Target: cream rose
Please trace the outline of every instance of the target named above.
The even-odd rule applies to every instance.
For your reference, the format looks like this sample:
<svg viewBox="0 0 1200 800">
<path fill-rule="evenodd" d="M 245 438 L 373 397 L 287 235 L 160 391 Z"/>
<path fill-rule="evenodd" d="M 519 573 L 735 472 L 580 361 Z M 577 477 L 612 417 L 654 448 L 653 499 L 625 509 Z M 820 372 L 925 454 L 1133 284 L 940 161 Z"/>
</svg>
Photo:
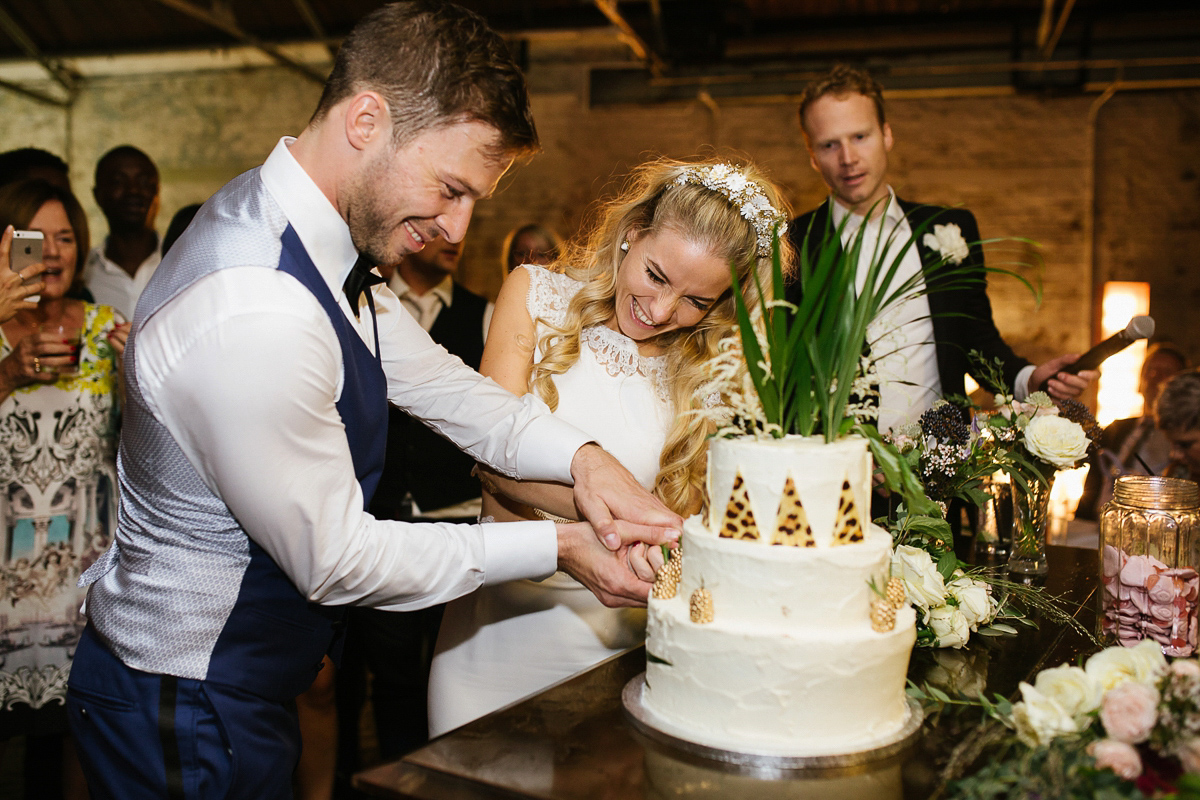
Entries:
<svg viewBox="0 0 1200 800">
<path fill-rule="evenodd" d="M 969 246 L 962 235 L 960 227 L 956 224 L 951 223 L 944 225 L 934 225 L 932 233 L 926 233 L 923 238 L 922 243 L 927 247 L 937 252 L 952 264 L 959 264 L 969 255 Z"/>
<path fill-rule="evenodd" d="M 1129 650 L 1134 670 L 1134 679 L 1143 683 L 1154 685 L 1169 667 L 1158 642 L 1149 638 L 1143 640 Z"/>
<path fill-rule="evenodd" d="M 892 563 L 893 575 L 899 576 L 904 581 L 908 598 L 913 604 L 926 612 L 933 607 L 942 605 L 945 599 L 946 591 L 943 578 L 936 568 L 929 553 L 921 549 L 905 545 L 901 545 L 895 548 Z"/>
<path fill-rule="evenodd" d="M 1134 648 L 1127 648 L 1118 645 L 1104 649 L 1090 657 L 1085 664 L 1085 671 L 1107 691 L 1127 681 L 1140 680 L 1139 657 L 1133 653 Z"/>
<path fill-rule="evenodd" d="M 938 637 L 938 647 L 945 648 L 949 647 L 960 648 L 966 644 L 971 632 L 971 628 L 965 616 L 958 608 L 946 604 L 932 609 L 927 616 L 927 621 L 930 628 Z"/>
<path fill-rule="evenodd" d="M 1054 700 L 1042 694 L 1030 684 L 1023 682 L 1019 685 L 1023 700 L 1012 707 L 1012 720 L 1019 738 L 1027 745 L 1034 747 L 1046 744 L 1058 736 L 1076 733 L 1079 729 L 1070 715 Z"/>
<path fill-rule="evenodd" d="M 948 591 L 959 602 L 959 609 L 965 618 L 971 630 L 975 630 L 981 625 L 986 625 L 992 621 L 998 608 L 996 602 L 992 599 L 990 587 L 985 583 L 964 576 L 953 579 L 947 586 Z"/>
<path fill-rule="evenodd" d="M 1089 714 L 1099 708 L 1104 694 L 1103 688 L 1080 667 L 1065 665 L 1044 670 L 1037 675 L 1034 686 L 1037 691 L 1056 702 L 1073 720 L 1081 728 L 1086 727 L 1086 719 Z"/>
<path fill-rule="evenodd" d="M 1033 455 L 1061 468 L 1072 467 L 1087 454 L 1089 441 L 1082 427 L 1077 423 L 1060 416 L 1048 415 L 1034 417 L 1024 429 L 1024 439 L 1026 446 Z"/>
<path fill-rule="evenodd" d="M 1147 741 L 1156 721 L 1159 693 L 1154 687 L 1131 680 L 1120 684 L 1105 694 L 1100 709 L 1100 719 L 1109 737 L 1130 744 L 1136 744 Z"/>
<path fill-rule="evenodd" d="M 1087 748 L 1087 753 L 1095 759 L 1097 767 L 1110 769 L 1120 777 L 1126 780 L 1133 780 L 1140 776 L 1143 770 L 1141 759 L 1135 748 L 1126 743 L 1110 739 L 1103 739 L 1091 743 Z"/>
</svg>

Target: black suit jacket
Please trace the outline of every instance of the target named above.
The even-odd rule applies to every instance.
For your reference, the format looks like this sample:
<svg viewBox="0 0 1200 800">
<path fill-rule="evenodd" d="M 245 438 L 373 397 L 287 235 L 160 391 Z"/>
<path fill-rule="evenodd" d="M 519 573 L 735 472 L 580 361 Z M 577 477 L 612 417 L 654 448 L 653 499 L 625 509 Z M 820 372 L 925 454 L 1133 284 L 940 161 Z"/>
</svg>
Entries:
<svg viewBox="0 0 1200 800">
<path fill-rule="evenodd" d="M 1002 361 L 1006 387 L 993 387 L 1009 394 L 1018 373 L 1031 362 L 1016 355 L 1003 340 L 995 326 L 986 290 L 986 276 L 978 226 L 972 213 L 966 210 L 915 204 L 897 198 L 913 231 L 930 219 L 935 220 L 924 229 L 931 234 L 934 224 L 957 224 L 971 249 L 965 262 L 978 270 L 979 282 L 964 287 L 937 290 L 936 281 L 930 281 L 928 299 L 931 313 L 939 375 L 943 395 L 965 394 L 964 374 L 968 373 L 983 385 L 981 377 L 968 358 L 968 351 L 979 350 L 988 362 L 997 357 Z M 787 231 L 797 255 L 806 244 L 810 255 L 815 254 L 830 223 L 831 198 L 815 209 L 792 220 Z M 915 244 L 924 270 L 930 269 L 940 258 L 939 254 L 924 245 L 924 232 Z M 787 289 L 787 298 L 796 303 L 803 292 L 797 278 Z"/>
</svg>

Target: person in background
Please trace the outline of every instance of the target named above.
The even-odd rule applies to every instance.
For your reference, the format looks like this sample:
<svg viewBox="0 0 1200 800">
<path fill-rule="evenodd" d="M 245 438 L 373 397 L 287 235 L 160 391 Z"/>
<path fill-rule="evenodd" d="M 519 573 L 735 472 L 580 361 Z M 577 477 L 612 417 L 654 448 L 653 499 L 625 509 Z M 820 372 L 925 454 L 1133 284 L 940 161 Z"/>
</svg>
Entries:
<svg viewBox="0 0 1200 800">
<path fill-rule="evenodd" d="M 162 239 L 161 246 L 161 255 L 165 256 L 170 248 L 188 227 L 203 204 L 196 203 L 182 207 L 173 216 Z"/>
<path fill-rule="evenodd" d="M 716 427 L 694 413 L 701 406 L 696 396 L 720 340 L 735 333 L 731 264 L 753 308 L 755 285 L 770 282 L 771 231 L 786 220 L 780 190 L 751 164 L 737 166 L 717 161 L 680 162 L 661 158 L 637 167 L 620 195 L 603 206 L 586 241 L 574 245 L 551 269 L 527 264 L 512 271 L 502 288 L 480 371 L 515 394 L 541 396 L 559 417 L 594 436 L 675 512 L 687 517 L 701 507 L 708 437 Z M 449 603 L 439 636 L 430 681 L 430 734 L 436 736 L 562 680 L 642 641 L 646 615 L 639 609 L 606 609 L 577 582 L 562 573 L 539 582 L 523 581 L 478 591 Z M 505 520 L 578 518 L 567 487 L 546 482 L 515 481 L 483 469 L 485 519 Z"/>
<path fill-rule="evenodd" d="M 1090 466 L 1075 517 L 1083 519 L 1095 520 L 1100 510 L 1111 498 L 1114 482 L 1120 474 L 1162 475 L 1169 465 L 1171 460 L 1171 444 L 1163 431 L 1156 426 L 1154 416 L 1155 405 L 1161 389 L 1168 380 L 1188 367 L 1186 356 L 1172 344 L 1158 341 L 1148 348 L 1140 371 L 1138 389 L 1144 400 L 1143 413 L 1138 417 L 1116 420 L 1105 427 L 1100 445 L 1090 459 Z"/>
<path fill-rule="evenodd" d="M 840 65 L 804 88 L 799 105 L 799 119 L 812 167 L 821 175 L 831 194 L 823 204 L 792 221 L 788 233 L 797 252 L 806 245 L 812 255 L 830 225 L 834 231 L 849 216 L 842 238 L 845 245 L 864 224 L 868 225 L 858 268 L 861 282 L 878 243 L 894 235 L 892 259 L 920 225 L 932 217 L 947 236 L 931 246 L 933 227 L 904 253 L 893 285 L 924 272 L 944 258 L 978 267 L 978 284 L 918 295 L 887 310 L 868 330 L 880 382 L 879 430 L 915 422 L 940 396 L 965 395 L 964 375 L 969 372 L 982 380 L 967 354 L 977 349 L 987 361 L 1001 360 L 1006 387 L 987 387 L 991 391 L 1013 392 L 1021 400 L 1047 380 L 1049 393 L 1057 398 L 1077 397 L 1099 373 L 1086 370 L 1074 376 L 1061 370 L 1079 356 L 1065 355 L 1036 366 L 1016 355 L 1003 340 L 994 323 L 984 277 L 984 256 L 975 217 L 967 210 L 914 204 L 898 198 L 886 178 L 894 133 L 885 118 L 882 88 L 867 72 Z M 787 300 L 798 304 L 804 290 L 798 278 L 789 286 Z"/>
<path fill-rule="evenodd" d="M 71 192 L 68 164 L 63 159 L 56 155 L 40 148 L 26 147 L 0 153 L 0 187 L 26 179 L 40 179 Z"/>
<path fill-rule="evenodd" d="M 501 260 L 503 272 L 506 275 L 518 266 L 525 264 L 548 266 L 556 260 L 562 245 L 561 237 L 552 229 L 539 223 L 530 223 L 516 228 L 509 232 L 503 241 Z"/>
<path fill-rule="evenodd" d="M 1155 404 L 1155 418 L 1157 426 L 1164 433 L 1171 444 L 1170 459 L 1166 474 L 1195 481 L 1200 477 L 1200 371 L 1190 370 L 1175 375 L 1163 388 Z"/>
<path fill-rule="evenodd" d="M 69 738 L 64 704 L 72 659 L 85 622 L 79 610 L 85 594 L 76 584 L 81 573 L 106 550 L 116 526 L 115 448 L 120 359 L 126 333 L 113 309 L 67 298 L 81 253 L 88 247 L 87 219 L 74 195 L 42 180 L 27 180 L 0 189 L 0 224 L 44 233 L 45 281 L 36 308 L 22 308 L 0 327 L 0 439 L 9 450 L 0 461 L 0 533 L 4 538 L 0 568 L 0 602 L 4 651 L 0 669 L 0 741 L 25 734 L 25 797 L 32 798 L 87 797 L 82 773 Z M 10 234 L 0 241 L 2 257 Z"/>
<path fill-rule="evenodd" d="M 159 175 L 156 165 L 144 152 L 130 145 L 121 145 L 108 152 L 97 162 L 93 195 L 109 226 L 109 235 L 89 253 L 83 273 L 83 281 L 98 303 L 112 306 L 128 319 L 132 319 L 139 297 L 162 259 L 155 224 L 159 208 Z"/>
</svg>

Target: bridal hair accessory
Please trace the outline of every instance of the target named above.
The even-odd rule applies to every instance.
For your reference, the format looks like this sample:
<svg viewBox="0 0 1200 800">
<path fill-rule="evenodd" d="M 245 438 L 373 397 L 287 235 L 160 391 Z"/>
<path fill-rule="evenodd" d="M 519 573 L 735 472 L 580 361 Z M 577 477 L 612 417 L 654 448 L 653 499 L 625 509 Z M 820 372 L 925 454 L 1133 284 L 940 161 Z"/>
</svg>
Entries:
<svg viewBox="0 0 1200 800">
<path fill-rule="evenodd" d="M 784 215 L 772 205 L 758 185 L 749 179 L 738 169 L 727 163 L 721 163 L 710 166 L 688 167 L 675 179 L 676 185 L 697 184 L 722 194 L 735 206 L 743 217 L 753 225 L 757 233 L 757 253 L 760 258 L 770 257 L 773 230 L 778 223 L 779 236 L 783 235 L 787 227 Z"/>
</svg>

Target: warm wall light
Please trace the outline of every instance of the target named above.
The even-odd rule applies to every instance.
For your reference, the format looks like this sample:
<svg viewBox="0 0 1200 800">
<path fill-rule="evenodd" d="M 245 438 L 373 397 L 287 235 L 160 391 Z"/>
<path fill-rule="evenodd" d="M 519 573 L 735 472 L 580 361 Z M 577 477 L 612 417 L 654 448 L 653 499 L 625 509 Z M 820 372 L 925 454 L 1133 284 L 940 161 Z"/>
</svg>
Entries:
<svg viewBox="0 0 1200 800">
<path fill-rule="evenodd" d="M 1142 412 L 1143 400 L 1138 390 L 1139 374 L 1146 350 L 1146 342 L 1141 340 L 1106 360 L 1103 365 L 1097 393 L 1097 418 L 1101 425 L 1106 425 L 1117 419 L 1140 416 Z M 1149 309 L 1150 283 L 1109 281 L 1104 284 L 1102 300 L 1101 339 L 1106 338 L 1125 328 L 1132 316 L 1148 314 Z"/>
</svg>

